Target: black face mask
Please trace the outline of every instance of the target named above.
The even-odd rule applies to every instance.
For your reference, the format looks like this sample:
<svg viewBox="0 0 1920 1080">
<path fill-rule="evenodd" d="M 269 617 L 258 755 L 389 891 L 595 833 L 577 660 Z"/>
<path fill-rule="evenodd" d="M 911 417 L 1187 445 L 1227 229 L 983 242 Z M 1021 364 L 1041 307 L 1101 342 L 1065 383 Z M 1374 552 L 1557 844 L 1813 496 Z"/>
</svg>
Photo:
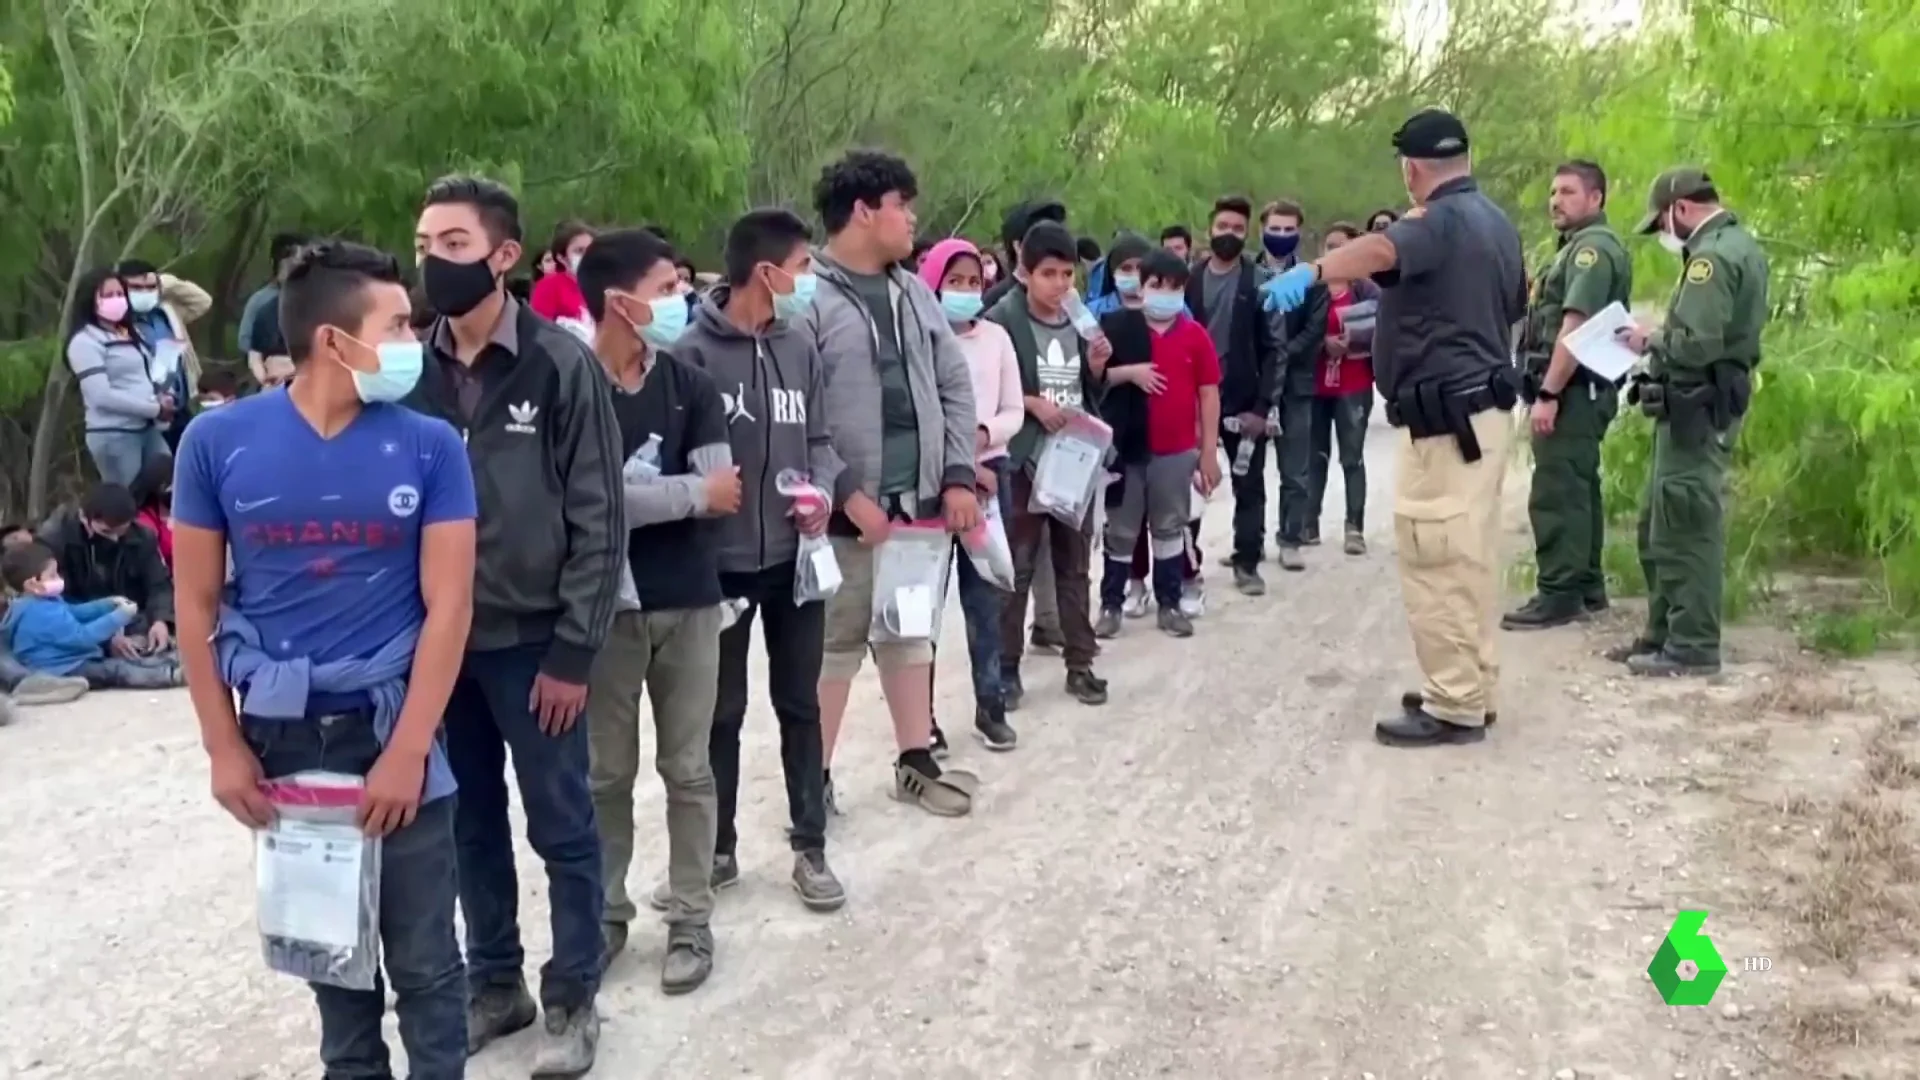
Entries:
<svg viewBox="0 0 1920 1080">
<path fill-rule="evenodd" d="M 1214 256 L 1224 261 L 1236 259 L 1243 253 L 1245 242 L 1243 237 L 1229 233 L 1211 235 L 1209 242 L 1210 250 Z"/>
<path fill-rule="evenodd" d="M 468 263 L 459 263 L 428 254 L 422 261 L 422 280 L 427 301 L 438 314 L 456 318 L 466 315 L 486 300 L 498 287 L 498 281 L 486 258 Z"/>
</svg>

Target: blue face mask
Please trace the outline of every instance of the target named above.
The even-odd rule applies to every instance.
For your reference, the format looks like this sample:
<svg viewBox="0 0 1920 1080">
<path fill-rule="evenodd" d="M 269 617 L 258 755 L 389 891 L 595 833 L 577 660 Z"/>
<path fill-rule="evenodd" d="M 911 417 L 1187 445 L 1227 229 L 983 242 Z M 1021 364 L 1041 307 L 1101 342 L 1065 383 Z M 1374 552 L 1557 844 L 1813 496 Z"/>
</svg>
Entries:
<svg viewBox="0 0 1920 1080">
<path fill-rule="evenodd" d="M 1184 294 L 1173 292 L 1149 292 L 1144 296 L 1143 311 L 1148 319 L 1158 322 L 1170 321 L 1179 315 L 1184 308 Z"/>
<path fill-rule="evenodd" d="M 807 272 L 792 276 L 793 290 L 789 293 L 773 293 L 772 302 L 774 321 L 783 323 L 790 321 L 808 309 L 812 304 L 816 293 L 818 280 L 815 274 Z"/>
<path fill-rule="evenodd" d="M 647 325 L 638 328 L 638 334 L 648 345 L 658 348 L 668 348 L 677 342 L 689 325 L 691 310 L 686 298 L 676 294 L 647 301 L 652 315 Z"/>
<path fill-rule="evenodd" d="M 424 347 L 419 341 L 382 342 L 375 347 L 379 369 L 370 373 L 349 368 L 358 397 L 366 404 L 396 402 L 406 397 L 415 387 L 422 373 L 424 360 Z"/>
<path fill-rule="evenodd" d="M 943 310 L 950 322 L 959 323 L 971 322 L 978 317 L 983 307 L 983 298 L 981 293 L 942 289 L 940 298 Z"/>
<path fill-rule="evenodd" d="M 1262 241 L 1265 251 L 1275 260 L 1283 260 L 1292 256 L 1298 247 L 1300 237 L 1298 233 L 1263 232 Z"/>
<path fill-rule="evenodd" d="M 1121 294 L 1129 296 L 1137 295 L 1141 288 L 1141 279 L 1137 273 L 1123 273 L 1115 273 L 1114 280 L 1115 287 Z"/>
</svg>

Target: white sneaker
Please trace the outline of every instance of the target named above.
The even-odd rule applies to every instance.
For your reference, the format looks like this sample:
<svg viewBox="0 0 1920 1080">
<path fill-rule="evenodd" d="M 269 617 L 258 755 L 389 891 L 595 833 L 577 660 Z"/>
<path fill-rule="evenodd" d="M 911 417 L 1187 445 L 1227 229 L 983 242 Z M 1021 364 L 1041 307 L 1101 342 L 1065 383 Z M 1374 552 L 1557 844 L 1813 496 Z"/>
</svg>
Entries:
<svg viewBox="0 0 1920 1080">
<path fill-rule="evenodd" d="M 1206 596 L 1204 582 L 1197 578 L 1184 583 L 1179 608 L 1190 619 L 1202 617 L 1206 609 Z"/>
<path fill-rule="evenodd" d="M 1145 582 L 1140 580 L 1129 580 L 1122 609 L 1124 616 L 1133 619 L 1143 618 L 1148 614 L 1152 604 L 1151 595 Z"/>
</svg>

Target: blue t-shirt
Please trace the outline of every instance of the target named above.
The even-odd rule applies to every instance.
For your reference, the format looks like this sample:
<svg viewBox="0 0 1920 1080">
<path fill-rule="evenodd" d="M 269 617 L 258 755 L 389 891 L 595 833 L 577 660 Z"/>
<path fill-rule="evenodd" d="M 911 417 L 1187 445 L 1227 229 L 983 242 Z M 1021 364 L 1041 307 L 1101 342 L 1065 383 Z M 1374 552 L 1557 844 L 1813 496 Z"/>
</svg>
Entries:
<svg viewBox="0 0 1920 1080">
<path fill-rule="evenodd" d="M 426 613 L 419 586 L 421 530 L 424 526 L 478 517 L 469 461 L 459 435 L 445 422 L 394 404 L 370 405 L 338 435 L 324 440 L 296 410 L 284 389 L 275 389 L 203 414 L 190 426 L 178 449 L 172 518 L 180 524 L 222 532 L 229 540 L 234 568 L 230 604 L 258 630 L 263 648 L 275 661 L 305 656 L 313 665 L 371 657 L 395 637 L 420 629 Z M 312 715 L 367 705 L 363 699 L 309 702 Z M 437 798 L 432 772 L 426 796 Z"/>
</svg>

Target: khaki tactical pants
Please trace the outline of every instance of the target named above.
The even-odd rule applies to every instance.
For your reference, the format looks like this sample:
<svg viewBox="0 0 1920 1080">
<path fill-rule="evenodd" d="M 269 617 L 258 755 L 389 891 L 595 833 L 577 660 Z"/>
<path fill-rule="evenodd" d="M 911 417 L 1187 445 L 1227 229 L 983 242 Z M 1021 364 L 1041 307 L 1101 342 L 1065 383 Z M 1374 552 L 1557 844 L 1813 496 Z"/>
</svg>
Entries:
<svg viewBox="0 0 1920 1080">
<path fill-rule="evenodd" d="M 1494 708 L 1498 669 L 1496 646 L 1499 612 L 1499 527 L 1501 494 L 1512 433 L 1510 412 L 1490 409 L 1474 415 L 1471 422 L 1483 452 L 1480 461 L 1465 463 L 1456 440 L 1449 436 L 1413 440 L 1403 427 L 1396 432 L 1401 442 L 1395 508 L 1395 527 L 1403 596 L 1416 655 L 1424 676 L 1422 695 L 1427 713 L 1454 724 L 1478 726 Z"/>
<path fill-rule="evenodd" d="M 649 697 L 656 740 L 655 767 L 665 786 L 669 857 L 668 880 L 674 899 L 666 921 L 676 924 L 706 925 L 713 909 L 711 878 L 717 822 L 717 795 L 708 753 L 718 684 L 721 608 L 715 606 L 682 611 L 619 611 L 592 669 L 586 713 L 591 760 L 590 781 L 603 860 L 605 921 L 627 923 L 638 915 L 626 884 L 634 848 L 634 791 L 640 764 L 639 708 L 643 690 Z"/>
<path fill-rule="evenodd" d="M 1640 560 L 1649 591 L 1648 620 L 1643 640 L 1662 647 L 1668 654 L 1686 663 L 1717 663 L 1720 657 L 1725 547 L 1725 506 L 1727 475 L 1739 424 L 1727 431 L 1706 430 L 1690 435 L 1677 435 L 1673 424 L 1663 421 L 1656 425 L 1650 474 L 1638 528 Z"/>
</svg>

